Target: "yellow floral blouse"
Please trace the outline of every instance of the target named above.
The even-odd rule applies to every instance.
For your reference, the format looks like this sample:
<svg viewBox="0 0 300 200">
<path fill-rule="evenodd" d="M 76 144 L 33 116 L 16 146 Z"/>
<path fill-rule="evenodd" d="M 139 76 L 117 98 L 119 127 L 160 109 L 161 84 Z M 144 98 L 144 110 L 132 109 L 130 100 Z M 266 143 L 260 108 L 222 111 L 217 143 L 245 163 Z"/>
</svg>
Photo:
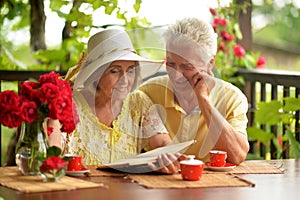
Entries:
<svg viewBox="0 0 300 200">
<path fill-rule="evenodd" d="M 146 94 L 141 91 L 135 91 L 130 93 L 124 101 L 121 113 L 115 121 L 113 121 L 113 128 L 109 127 L 99 122 L 97 117 L 92 112 L 84 97 L 78 92 L 74 92 L 74 99 L 77 106 L 77 110 L 80 120 L 74 132 L 69 135 L 67 146 L 67 152 L 73 154 L 78 154 L 83 156 L 83 164 L 88 165 L 100 165 L 131 157 L 141 152 L 142 148 L 149 149 L 149 143 L 148 139 L 155 134 L 160 133 L 168 133 L 162 121 L 151 101 Z"/>
</svg>

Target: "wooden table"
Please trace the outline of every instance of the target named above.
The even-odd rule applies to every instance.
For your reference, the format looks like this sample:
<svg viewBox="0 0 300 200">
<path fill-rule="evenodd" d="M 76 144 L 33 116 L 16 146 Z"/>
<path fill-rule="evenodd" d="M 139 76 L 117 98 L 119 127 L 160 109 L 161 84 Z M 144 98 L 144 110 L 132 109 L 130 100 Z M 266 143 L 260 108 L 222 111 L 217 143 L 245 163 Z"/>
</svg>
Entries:
<svg viewBox="0 0 300 200">
<path fill-rule="evenodd" d="M 289 159 L 285 160 L 261 161 L 264 162 L 272 162 L 279 165 L 283 164 L 285 170 L 284 174 L 251 174 L 239 175 L 242 177 L 256 184 L 255 187 L 229 187 L 207 188 L 185 189 L 147 189 L 122 177 L 83 177 L 82 179 L 106 184 L 108 188 L 81 189 L 69 191 L 61 191 L 38 193 L 24 194 L 8 188 L 0 186 L 0 196 L 6 200 L 12 200 L 17 199 L 24 200 L 28 199 L 33 200 L 37 199 L 50 200 L 74 200 L 111 199 L 145 200 L 158 200 L 162 199 L 183 200 L 197 199 L 214 200 L 222 199 L 231 200 L 257 200 L 261 199 L 280 200 L 291 200 L 300 198 L 300 159 Z"/>
</svg>

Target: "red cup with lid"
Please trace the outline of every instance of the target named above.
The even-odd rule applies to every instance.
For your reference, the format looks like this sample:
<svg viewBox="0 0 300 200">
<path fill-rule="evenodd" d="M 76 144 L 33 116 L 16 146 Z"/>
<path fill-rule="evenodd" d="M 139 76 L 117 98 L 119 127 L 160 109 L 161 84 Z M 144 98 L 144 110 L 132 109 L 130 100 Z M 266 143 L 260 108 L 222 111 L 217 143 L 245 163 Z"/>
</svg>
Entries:
<svg viewBox="0 0 300 200">
<path fill-rule="evenodd" d="M 201 179 L 202 173 L 204 169 L 204 162 L 200 160 L 196 160 L 194 155 L 188 155 L 188 158 L 189 159 L 180 161 L 181 177 L 182 175 L 183 180 L 196 181 Z"/>
</svg>

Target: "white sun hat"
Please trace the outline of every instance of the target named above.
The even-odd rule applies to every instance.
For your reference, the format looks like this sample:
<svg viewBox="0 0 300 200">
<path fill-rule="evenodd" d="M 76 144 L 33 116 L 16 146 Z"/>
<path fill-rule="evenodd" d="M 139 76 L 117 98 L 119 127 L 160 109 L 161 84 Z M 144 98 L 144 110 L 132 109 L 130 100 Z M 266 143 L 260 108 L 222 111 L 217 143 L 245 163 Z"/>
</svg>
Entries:
<svg viewBox="0 0 300 200">
<path fill-rule="evenodd" d="M 91 84 L 91 80 L 100 79 L 101 75 L 112 61 L 121 60 L 135 61 L 139 62 L 139 68 L 141 79 L 146 78 L 156 73 L 160 68 L 163 64 L 164 60 L 157 61 L 144 58 L 136 54 L 136 52 L 128 35 L 125 31 L 117 29 L 107 29 L 102 31 L 101 31 L 90 37 L 88 44 L 88 52 L 86 58 L 83 62 L 78 72 L 75 76 L 74 84 L 72 89 L 82 89 L 90 84 Z"/>
</svg>

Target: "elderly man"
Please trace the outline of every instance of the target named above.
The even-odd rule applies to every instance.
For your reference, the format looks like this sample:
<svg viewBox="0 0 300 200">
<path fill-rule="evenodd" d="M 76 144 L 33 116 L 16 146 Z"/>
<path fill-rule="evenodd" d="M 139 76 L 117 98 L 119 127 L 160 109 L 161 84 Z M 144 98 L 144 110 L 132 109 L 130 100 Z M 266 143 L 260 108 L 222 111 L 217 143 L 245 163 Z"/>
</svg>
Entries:
<svg viewBox="0 0 300 200">
<path fill-rule="evenodd" d="M 215 65 L 215 56 L 217 48 L 217 36 L 210 24 L 195 18 L 187 18 L 178 21 L 173 25 L 170 26 L 164 34 L 166 41 L 166 67 L 168 75 L 151 79 L 143 84 L 139 89 L 147 94 L 157 106 L 174 143 L 195 139 L 196 143 L 186 150 L 185 154 L 192 154 L 205 162 L 209 161 L 209 150 L 216 149 L 226 151 L 228 156 L 227 161 L 235 164 L 239 164 L 244 161 L 249 150 L 249 144 L 247 138 L 246 127 L 248 121 L 246 115 L 248 108 L 248 103 L 244 94 L 236 87 L 229 83 L 222 80 L 218 79 L 213 76 L 212 69 Z"/>
</svg>

